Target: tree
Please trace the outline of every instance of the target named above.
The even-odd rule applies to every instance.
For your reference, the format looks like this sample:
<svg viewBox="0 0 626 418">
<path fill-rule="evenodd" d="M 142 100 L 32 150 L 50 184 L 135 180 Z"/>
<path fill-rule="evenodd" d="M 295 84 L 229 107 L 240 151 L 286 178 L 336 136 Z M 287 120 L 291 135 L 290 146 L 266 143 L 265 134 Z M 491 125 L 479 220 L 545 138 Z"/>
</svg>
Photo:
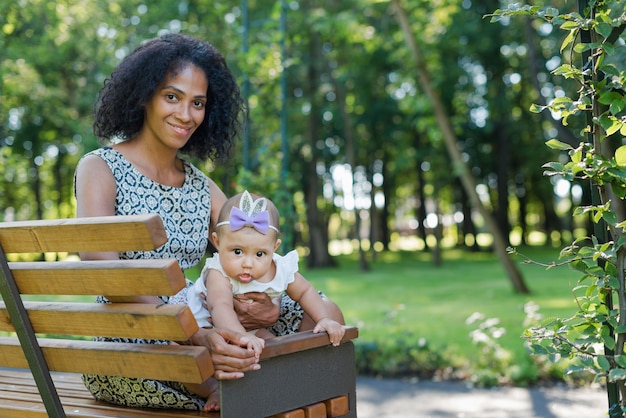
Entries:
<svg viewBox="0 0 626 418">
<path fill-rule="evenodd" d="M 415 64 L 421 87 L 430 99 L 447 149 L 452 161 L 453 166 L 474 208 L 478 210 L 485 222 L 494 240 L 494 249 L 507 273 L 515 291 L 521 293 L 528 293 L 529 291 L 519 270 L 514 263 L 507 252 L 508 245 L 492 214 L 483 205 L 476 190 L 476 184 L 474 179 L 467 167 L 459 150 L 455 133 L 446 111 L 438 95 L 432 87 L 431 76 L 423 61 L 422 57 L 406 13 L 398 0 L 390 0 L 393 6 Z"/>
</svg>

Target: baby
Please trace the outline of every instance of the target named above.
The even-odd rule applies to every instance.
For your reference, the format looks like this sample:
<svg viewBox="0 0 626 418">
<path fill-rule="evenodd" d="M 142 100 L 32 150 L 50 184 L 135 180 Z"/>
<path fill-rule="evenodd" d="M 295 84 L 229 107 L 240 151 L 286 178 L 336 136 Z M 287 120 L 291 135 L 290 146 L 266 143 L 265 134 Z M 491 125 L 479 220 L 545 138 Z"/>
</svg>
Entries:
<svg viewBox="0 0 626 418">
<path fill-rule="evenodd" d="M 333 318 L 333 313 L 328 310 L 321 296 L 314 288 L 298 271 L 298 253 L 294 250 L 283 256 L 274 253 L 281 243 L 279 237 L 279 213 L 272 201 L 245 191 L 229 199 L 224 205 L 218 217 L 217 230 L 211 235 L 218 252 L 207 259 L 201 275 L 189 296 L 189 305 L 200 326 L 224 328 L 244 333 L 249 332 L 249 349 L 259 356 L 265 344 L 265 340 L 274 336 L 268 329 L 246 330 L 240 323 L 234 310 L 233 299 L 249 292 L 265 292 L 275 303 L 279 303 L 283 292 L 301 305 L 305 313 L 312 318 L 315 324 L 313 332 L 327 331 L 331 344 L 338 346 L 345 332 L 344 327 L 340 324 L 341 318 Z M 219 394 L 214 391 L 209 397 L 205 410 L 210 411 L 219 410 Z M 207 310 L 203 305 L 203 293 L 206 297 Z"/>
</svg>

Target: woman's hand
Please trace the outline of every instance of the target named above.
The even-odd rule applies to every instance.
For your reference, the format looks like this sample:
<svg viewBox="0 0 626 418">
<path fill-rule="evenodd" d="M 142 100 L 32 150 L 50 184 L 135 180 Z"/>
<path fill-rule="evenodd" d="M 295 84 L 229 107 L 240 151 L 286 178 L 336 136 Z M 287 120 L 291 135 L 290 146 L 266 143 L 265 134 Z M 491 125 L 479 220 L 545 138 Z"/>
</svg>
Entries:
<svg viewBox="0 0 626 418">
<path fill-rule="evenodd" d="M 249 340 L 248 336 L 235 332 L 223 329 L 207 329 L 201 328 L 191 338 L 192 345 L 205 346 L 209 349 L 213 363 L 215 368 L 214 377 L 220 380 L 231 380 L 240 378 L 244 376 L 244 372 L 261 369 L 254 351 L 248 349 Z"/>
<path fill-rule="evenodd" d="M 235 296 L 233 300 L 234 309 L 242 326 L 247 330 L 252 330 L 269 327 L 275 324 L 279 317 L 280 313 L 280 307 L 273 303 L 267 294 L 260 292 L 250 292 L 245 294 Z M 201 293 L 200 296 L 204 308 L 208 310 L 205 293 Z"/>
<path fill-rule="evenodd" d="M 250 330 L 269 327 L 275 324 L 278 319 L 280 313 L 280 309 L 270 298 L 267 294 L 260 292 L 252 292 L 241 295 L 234 296 L 233 304 L 239 320 L 242 325 L 246 330 Z"/>
</svg>

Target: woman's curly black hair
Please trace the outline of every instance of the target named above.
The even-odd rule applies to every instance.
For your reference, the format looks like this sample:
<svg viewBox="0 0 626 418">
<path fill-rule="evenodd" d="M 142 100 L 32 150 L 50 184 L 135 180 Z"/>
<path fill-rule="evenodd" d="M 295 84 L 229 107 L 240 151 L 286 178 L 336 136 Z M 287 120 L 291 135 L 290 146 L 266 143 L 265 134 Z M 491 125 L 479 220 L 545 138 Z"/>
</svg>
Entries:
<svg viewBox="0 0 626 418">
<path fill-rule="evenodd" d="M 145 106 L 168 74 L 177 72 L 190 63 L 202 69 L 206 75 L 208 82 L 207 102 L 204 120 L 181 150 L 186 155 L 204 160 L 208 158 L 223 159 L 227 157 L 239 130 L 244 103 L 238 86 L 221 53 L 211 44 L 186 35 L 168 34 L 145 42 L 123 60 L 105 82 L 100 92 L 95 109 L 94 132 L 103 144 L 118 140 L 124 141 L 133 138 L 143 126 Z"/>
</svg>

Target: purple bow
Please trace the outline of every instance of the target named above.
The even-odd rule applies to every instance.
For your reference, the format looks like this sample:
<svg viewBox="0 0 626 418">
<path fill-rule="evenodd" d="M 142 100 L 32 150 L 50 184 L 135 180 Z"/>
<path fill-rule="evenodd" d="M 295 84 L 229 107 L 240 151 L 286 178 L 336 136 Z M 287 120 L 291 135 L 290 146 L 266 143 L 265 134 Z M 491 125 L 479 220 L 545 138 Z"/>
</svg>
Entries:
<svg viewBox="0 0 626 418">
<path fill-rule="evenodd" d="M 236 231 L 246 226 L 251 226 L 259 232 L 263 234 L 267 233 L 269 226 L 269 214 L 267 210 L 249 216 L 243 211 L 236 207 L 232 207 L 230 215 L 230 231 Z"/>
</svg>

